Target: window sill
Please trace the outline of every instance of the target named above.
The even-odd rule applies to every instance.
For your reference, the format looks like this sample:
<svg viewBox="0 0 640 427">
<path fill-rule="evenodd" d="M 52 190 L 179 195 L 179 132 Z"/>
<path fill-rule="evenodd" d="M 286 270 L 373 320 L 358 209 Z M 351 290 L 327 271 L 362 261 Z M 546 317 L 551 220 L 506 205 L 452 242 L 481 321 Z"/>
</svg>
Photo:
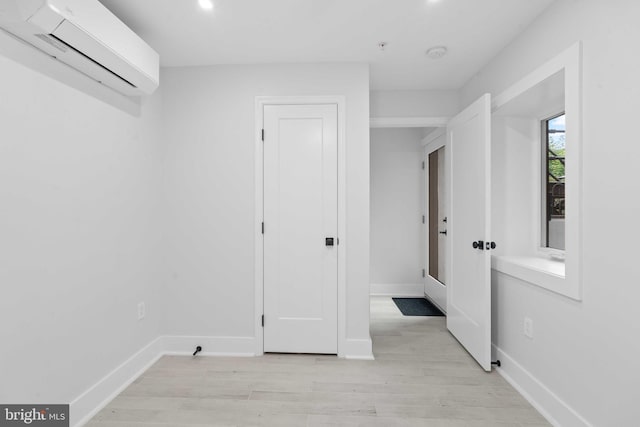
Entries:
<svg viewBox="0 0 640 427">
<path fill-rule="evenodd" d="M 579 301 L 579 295 L 574 291 L 565 277 L 565 263 L 563 262 L 544 257 L 528 256 L 492 256 L 492 269 L 499 272 L 563 295 Z"/>
</svg>

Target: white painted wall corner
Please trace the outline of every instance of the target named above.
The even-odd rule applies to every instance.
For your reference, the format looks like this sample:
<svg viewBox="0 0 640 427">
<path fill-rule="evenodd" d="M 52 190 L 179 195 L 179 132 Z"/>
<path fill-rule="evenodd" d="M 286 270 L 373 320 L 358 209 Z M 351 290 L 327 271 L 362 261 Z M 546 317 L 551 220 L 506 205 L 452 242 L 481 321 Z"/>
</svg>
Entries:
<svg viewBox="0 0 640 427">
<path fill-rule="evenodd" d="M 70 403 L 70 425 L 77 427 L 84 425 L 112 400 L 158 360 L 163 354 L 163 337 L 158 337 L 129 358 L 84 392 Z"/>
<path fill-rule="evenodd" d="M 222 337 L 200 336 L 160 336 L 148 344 L 117 367 L 71 402 L 70 409 L 71 420 L 70 425 L 77 427 L 83 426 L 112 400 L 163 356 L 168 355 L 175 355 L 190 356 L 197 345 L 202 346 L 201 356 L 251 357 L 256 356 L 256 337 Z M 346 339 L 344 355 L 346 359 L 373 360 L 372 341 L 368 339 Z"/>
<path fill-rule="evenodd" d="M 84 425 L 120 393 L 162 357 L 166 355 L 191 355 L 193 350 L 198 345 L 202 346 L 203 350 L 200 355 L 207 356 L 250 357 L 255 356 L 255 337 L 219 337 L 197 336 L 159 336 L 113 370 L 71 402 L 70 407 L 70 426 L 79 427 Z"/>
</svg>

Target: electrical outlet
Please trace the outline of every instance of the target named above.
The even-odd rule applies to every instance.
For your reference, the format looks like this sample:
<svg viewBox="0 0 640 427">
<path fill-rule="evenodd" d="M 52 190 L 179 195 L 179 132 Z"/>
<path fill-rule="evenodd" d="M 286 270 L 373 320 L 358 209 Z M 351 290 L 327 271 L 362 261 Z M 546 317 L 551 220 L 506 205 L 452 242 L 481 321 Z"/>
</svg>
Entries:
<svg viewBox="0 0 640 427">
<path fill-rule="evenodd" d="M 146 311 L 145 303 L 144 302 L 140 302 L 137 306 L 138 320 L 142 320 L 145 317 Z"/>
<path fill-rule="evenodd" d="M 530 317 L 525 317 L 524 320 L 524 328 L 523 326 L 525 336 L 531 339 L 533 339 L 533 321 Z"/>
</svg>

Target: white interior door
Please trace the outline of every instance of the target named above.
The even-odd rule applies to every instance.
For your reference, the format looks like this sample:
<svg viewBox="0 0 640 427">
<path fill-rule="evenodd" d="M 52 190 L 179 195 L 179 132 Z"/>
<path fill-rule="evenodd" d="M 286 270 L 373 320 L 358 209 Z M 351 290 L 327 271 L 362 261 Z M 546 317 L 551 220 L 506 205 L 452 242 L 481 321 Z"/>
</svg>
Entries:
<svg viewBox="0 0 640 427">
<path fill-rule="evenodd" d="M 264 109 L 264 352 L 337 354 L 337 207 L 337 105 L 266 105 Z"/>
<path fill-rule="evenodd" d="M 450 179 L 449 203 L 450 215 L 448 225 L 450 256 L 447 289 L 447 326 L 449 330 L 486 371 L 491 371 L 491 292 L 490 269 L 490 177 L 491 99 L 488 93 L 452 119 L 447 128 L 447 148 Z"/>
</svg>

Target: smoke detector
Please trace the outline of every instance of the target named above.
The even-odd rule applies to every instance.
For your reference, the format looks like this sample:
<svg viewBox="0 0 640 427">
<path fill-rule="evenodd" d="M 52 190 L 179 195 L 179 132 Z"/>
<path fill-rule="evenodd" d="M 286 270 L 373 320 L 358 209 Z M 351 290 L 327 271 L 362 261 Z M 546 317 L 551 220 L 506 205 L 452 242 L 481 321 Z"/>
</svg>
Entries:
<svg viewBox="0 0 640 427">
<path fill-rule="evenodd" d="M 437 46 L 431 48 L 427 50 L 426 55 L 431 59 L 440 59 L 446 55 L 448 51 L 448 49 L 444 46 Z"/>
</svg>

